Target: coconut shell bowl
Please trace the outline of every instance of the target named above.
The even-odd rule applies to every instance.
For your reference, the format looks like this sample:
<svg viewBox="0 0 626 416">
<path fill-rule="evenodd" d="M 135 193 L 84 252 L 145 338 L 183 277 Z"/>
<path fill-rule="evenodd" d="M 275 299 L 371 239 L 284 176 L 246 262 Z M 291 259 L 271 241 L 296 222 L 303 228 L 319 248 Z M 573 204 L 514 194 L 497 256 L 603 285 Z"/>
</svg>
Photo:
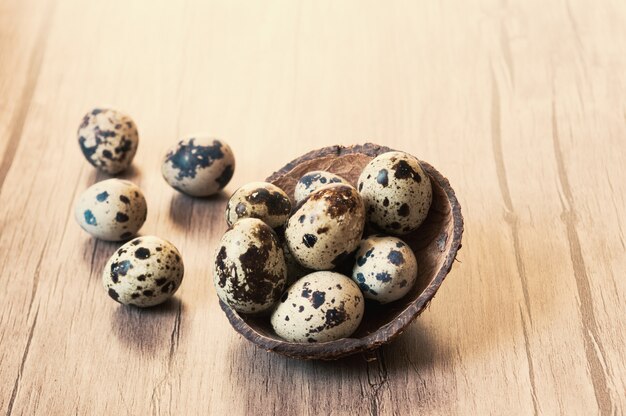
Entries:
<svg viewBox="0 0 626 416">
<path fill-rule="evenodd" d="M 398 337 L 407 327 L 426 307 L 433 298 L 449 273 L 461 244 L 463 229 L 463 219 L 460 205 L 448 180 L 430 164 L 421 161 L 422 167 L 431 179 L 433 199 L 429 213 L 423 224 L 414 232 L 400 237 L 412 248 L 418 263 L 418 274 L 416 283 L 409 293 L 397 301 L 384 305 L 366 302 L 365 313 L 359 328 L 351 337 L 325 343 L 297 343 L 284 341 L 273 332 L 268 316 L 252 316 L 238 313 L 220 300 L 220 305 L 233 328 L 251 342 L 265 350 L 300 359 L 333 360 L 357 353 L 362 353 L 374 350 Z M 327 147 L 307 153 L 289 163 L 267 178 L 267 182 L 271 182 L 284 190 L 292 200 L 295 186 L 300 177 L 313 170 L 325 170 L 339 175 L 355 185 L 362 170 L 369 161 L 380 154 L 394 150 L 386 147 L 368 143 L 363 145 Z"/>
</svg>

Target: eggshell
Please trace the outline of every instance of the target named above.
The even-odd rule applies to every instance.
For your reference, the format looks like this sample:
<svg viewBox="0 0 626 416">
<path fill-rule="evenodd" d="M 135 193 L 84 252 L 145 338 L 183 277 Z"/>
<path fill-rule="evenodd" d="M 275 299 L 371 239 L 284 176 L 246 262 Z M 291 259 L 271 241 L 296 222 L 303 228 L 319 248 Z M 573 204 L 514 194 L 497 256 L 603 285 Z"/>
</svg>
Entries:
<svg viewBox="0 0 626 416">
<path fill-rule="evenodd" d="M 358 246 L 363 231 L 365 220 L 365 214 L 363 202 L 354 187 L 344 184 L 332 184 L 323 187 L 312 193 L 289 219 L 285 232 L 285 238 L 291 253 L 298 262 L 305 267 L 316 270 L 330 270 L 336 266 Z"/>
<path fill-rule="evenodd" d="M 398 238 L 379 235 L 375 235 L 361 241 L 356 257 L 356 262 L 353 269 L 352 278 L 359 286 L 366 298 L 375 300 L 383 304 L 397 300 L 406 295 L 415 284 L 418 268 L 417 262 L 414 254 L 408 245 Z"/>
<path fill-rule="evenodd" d="M 235 167 L 235 160 L 234 155 L 229 145 L 218 139 L 206 137 L 194 137 L 179 141 L 166 155 L 162 164 L 162 175 L 168 184 L 179 191 L 189 195 L 201 197 L 213 195 L 226 186 L 232 178 Z"/>
<path fill-rule="evenodd" d="M 96 108 L 86 114 L 83 118 L 77 132 L 79 145 L 84 156 L 94 167 L 109 174 L 116 174 L 128 168 L 132 162 L 137 150 L 139 140 L 137 128 L 133 120 L 127 115 L 119 111 L 111 109 Z"/>
<path fill-rule="evenodd" d="M 118 241 L 125 240 L 135 235 L 145 222 L 147 214 L 147 206 L 145 198 L 139 187 L 129 181 L 117 179 L 109 179 L 94 184 L 82 193 L 75 205 L 75 217 L 80 226 L 88 233 L 97 238 L 110 241 Z"/>
<path fill-rule="evenodd" d="M 309 195 L 313 192 L 322 187 L 334 183 L 340 183 L 349 184 L 345 179 L 335 174 L 325 171 L 311 171 L 301 177 L 297 183 L 294 190 L 294 198 L 297 204 L 304 200 Z"/>
<path fill-rule="evenodd" d="M 432 201 L 432 192 L 430 179 L 421 167 L 419 162 L 415 157 L 403 152 L 388 152 L 380 155 L 369 162 L 363 170 L 359 178 L 357 185 L 366 207 L 368 221 L 384 231 L 396 235 L 402 235 L 410 232 L 418 228 L 426 218 Z"/>
<path fill-rule="evenodd" d="M 226 221 L 230 227 L 241 218 L 257 218 L 261 220 L 271 227 L 276 228 L 284 225 L 288 218 L 291 211 L 291 202 L 288 196 L 283 190 L 272 184 L 264 182 L 252 182 L 242 186 L 234 192 L 228 202 L 226 212 Z"/>
<path fill-rule="evenodd" d="M 216 292 L 220 299 L 238 312 L 245 313 L 259 313 L 270 309 L 280 297 L 284 289 L 287 275 L 287 271 L 282 251 L 276 235 L 270 227 L 259 219 L 251 218 L 245 218 L 235 223 L 232 228 L 224 234 L 217 248 L 215 258 L 214 281 Z"/>
<path fill-rule="evenodd" d="M 106 264 L 102 276 L 104 288 L 111 298 L 122 304 L 143 307 L 155 306 L 170 298 L 178 289 L 182 281 L 184 273 L 184 267 L 181 255 L 175 246 L 168 241 L 152 236 L 142 236 L 126 243 L 113 254 Z"/>
<path fill-rule="evenodd" d="M 291 286 L 281 299 L 271 317 L 271 324 L 277 335 L 290 342 L 326 342 L 348 337 L 353 334 L 358 327 L 363 317 L 364 311 L 364 302 L 362 294 L 357 285 L 347 277 L 338 273 L 326 271 L 321 271 L 304 276 Z"/>
</svg>

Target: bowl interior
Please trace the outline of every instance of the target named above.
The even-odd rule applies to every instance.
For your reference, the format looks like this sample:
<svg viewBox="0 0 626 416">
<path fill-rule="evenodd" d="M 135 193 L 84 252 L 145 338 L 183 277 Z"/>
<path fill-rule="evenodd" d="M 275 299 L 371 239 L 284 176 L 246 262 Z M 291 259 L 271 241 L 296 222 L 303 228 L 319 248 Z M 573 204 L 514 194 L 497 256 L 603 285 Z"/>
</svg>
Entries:
<svg viewBox="0 0 626 416">
<path fill-rule="evenodd" d="M 274 334 L 267 316 L 257 316 L 239 315 L 223 305 L 234 327 L 247 338 L 264 348 L 300 358 L 334 358 L 356 352 L 374 348 L 390 340 L 401 332 L 407 324 L 419 314 L 434 295 L 449 269 L 460 244 L 460 234 L 462 230 L 462 221 L 459 210 L 456 225 L 452 204 L 458 205 L 447 180 L 428 164 L 422 161 L 422 166 L 431 179 L 433 194 L 433 200 L 428 216 L 420 228 L 409 234 L 400 237 L 414 250 L 418 264 L 417 282 L 409 293 L 400 300 L 382 306 L 367 300 L 363 322 L 352 337 L 336 341 L 316 344 L 299 344 L 286 342 Z M 375 145 L 368 144 L 345 148 L 338 146 L 311 152 L 292 162 L 268 178 L 268 180 L 283 189 L 292 199 L 295 186 L 300 177 L 313 170 L 325 170 L 340 175 L 355 186 L 362 169 L 372 158 L 391 149 Z"/>
</svg>

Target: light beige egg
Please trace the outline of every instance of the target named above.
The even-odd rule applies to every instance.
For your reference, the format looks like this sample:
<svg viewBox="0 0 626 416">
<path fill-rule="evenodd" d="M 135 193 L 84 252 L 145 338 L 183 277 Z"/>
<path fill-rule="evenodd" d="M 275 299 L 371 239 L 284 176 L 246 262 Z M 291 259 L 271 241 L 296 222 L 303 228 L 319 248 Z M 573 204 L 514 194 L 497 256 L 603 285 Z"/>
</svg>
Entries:
<svg viewBox="0 0 626 416">
<path fill-rule="evenodd" d="M 84 156 L 97 169 L 112 175 L 127 169 L 131 164 L 137 150 L 139 140 L 137 128 L 133 120 L 127 115 L 117 110 L 100 108 L 96 108 L 84 115 L 77 132 L 79 145 Z"/>
<path fill-rule="evenodd" d="M 352 278 L 359 286 L 363 293 L 365 298 L 371 299 L 383 304 L 397 300 L 405 296 L 415 284 L 418 268 L 417 262 L 414 254 L 410 247 L 400 239 L 388 236 L 375 235 L 362 240 L 356 255 L 356 261 L 352 273 Z"/>
<path fill-rule="evenodd" d="M 365 203 L 368 221 L 384 231 L 396 235 L 402 235 L 417 229 L 427 217 L 432 200 L 432 192 L 430 179 L 424 171 L 416 158 L 404 152 L 389 152 L 380 155 L 369 162 L 363 170 L 358 180 L 357 187 Z"/>
<path fill-rule="evenodd" d="M 238 312 L 252 314 L 262 312 L 272 308 L 283 292 L 287 276 L 287 271 L 284 256 L 276 235 L 270 227 L 259 219 L 251 218 L 246 218 L 238 221 L 223 235 L 216 250 L 214 274 L 214 285 L 219 298 Z"/>
<path fill-rule="evenodd" d="M 142 236 L 127 242 L 112 255 L 105 266 L 102 277 L 104 287 L 110 297 L 119 303 L 141 307 L 148 307 L 157 305 L 164 302 L 174 294 L 181 285 L 184 274 L 184 266 L 180 253 L 174 245 L 170 242 L 154 236 Z"/>
<path fill-rule="evenodd" d="M 310 194 L 323 186 L 335 183 L 339 183 L 350 184 L 343 178 L 330 172 L 324 171 L 311 171 L 301 177 L 297 183 L 294 190 L 294 197 L 296 204 L 297 204 L 304 200 Z"/>
<path fill-rule="evenodd" d="M 136 234 L 145 222 L 147 214 L 147 206 L 145 197 L 139 187 L 129 181 L 118 179 L 109 179 L 94 184 L 82 193 L 75 205 L 75 219 L 84 230 L 96 238 L 111 241 L 119 241 L 128 239 Z"/>
<path fill-rule="evenodd" d="M 312 193 L 294 214 L 290 217 L 285 232 L 285 238 L 292 255 L 300 264 L 307 268 L 317 270 L 329 270 L 337 266 L 343 259 L 357 248 L 363 232 L 365 220 L 365 212 L 363 202 L 359 194 L 354 187 L 344 184 L 332 184 L 323 187 Z"/>
<path fill-rule="evenodd" d="M 304 276 L 292 285 L 282 297 L 271 317 L 271 324 L 277 335 L 290 342 L 328 342 L 351 336 L 357 329 L 363 317 L 364 311 L 364 303 L 363 296 L 357 285 L 349 278 L 341 274 L 327 271 L 321 271 Z"/>
<path fill-rule="evenodd" d="M 284 225 L 289 217 L 291 210 L 291 201 L 285 192 L 278 187 L 270 183 L 264 182 L 252 182 L 242 186 L 234 192 L 228 202 L 226 210 L 226 221 L 230 227 L 237 221 L 243 218 L 257 218 L 261 220 L 271 227 L 276 228 Z"/>
</svg>

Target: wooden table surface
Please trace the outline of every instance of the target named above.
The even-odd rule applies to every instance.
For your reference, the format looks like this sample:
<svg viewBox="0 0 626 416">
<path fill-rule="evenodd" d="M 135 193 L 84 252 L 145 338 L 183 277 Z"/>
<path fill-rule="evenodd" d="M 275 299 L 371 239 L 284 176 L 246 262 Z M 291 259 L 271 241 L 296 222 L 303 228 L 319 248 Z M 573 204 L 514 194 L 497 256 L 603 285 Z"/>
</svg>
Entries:
<svg viewBox="0 0 626 416">
<path fill-rule="evenodd" d="M 615 415 L 626 414 L 626 4 L 622 0 L 502 1 L 165 1 L 0 0 L 0 410 L 8 415 L 229 414 L 408 414 Z M 359 356 L 336 362 L 301 362 L 256 349 L 232 330 L 218 305 L 211 278 L 213 250 L 226 227 L 222 213 L 229 193 L 246 182 L 262 179 L 298 155 L 320 146 L 369 141 L 405 150 L 431 163 L 449 178 L 462 204 L 466 229 L 457 264 L 428 309 L 395 342 L 380 349 L 372 363 Z M 71 209 L 79 193 L 106 175 L 96 173 L 79 152 L 75 131 L 82 115 L 93 106 L 109 105 L 129 112 L 140 127 L 140 145 L 132 169 L 121 176 L 139 183 L 148 198 L 149 216 L 141 232 L 174 241 L 183 254 L 187 275 L 174 301 L 153 310 L 130 309 L 114 303 L 101 287 L 101 269 L 118 245 L 92 240 L 75 222 Z M 219 136 L 231 144 L 237 159 L 236 173 L 225 193 L 208 200 L 187 198 L 167 186 L 159 172 L 164 151 L 181 136 L 199 132 Z"/>
</svg>

